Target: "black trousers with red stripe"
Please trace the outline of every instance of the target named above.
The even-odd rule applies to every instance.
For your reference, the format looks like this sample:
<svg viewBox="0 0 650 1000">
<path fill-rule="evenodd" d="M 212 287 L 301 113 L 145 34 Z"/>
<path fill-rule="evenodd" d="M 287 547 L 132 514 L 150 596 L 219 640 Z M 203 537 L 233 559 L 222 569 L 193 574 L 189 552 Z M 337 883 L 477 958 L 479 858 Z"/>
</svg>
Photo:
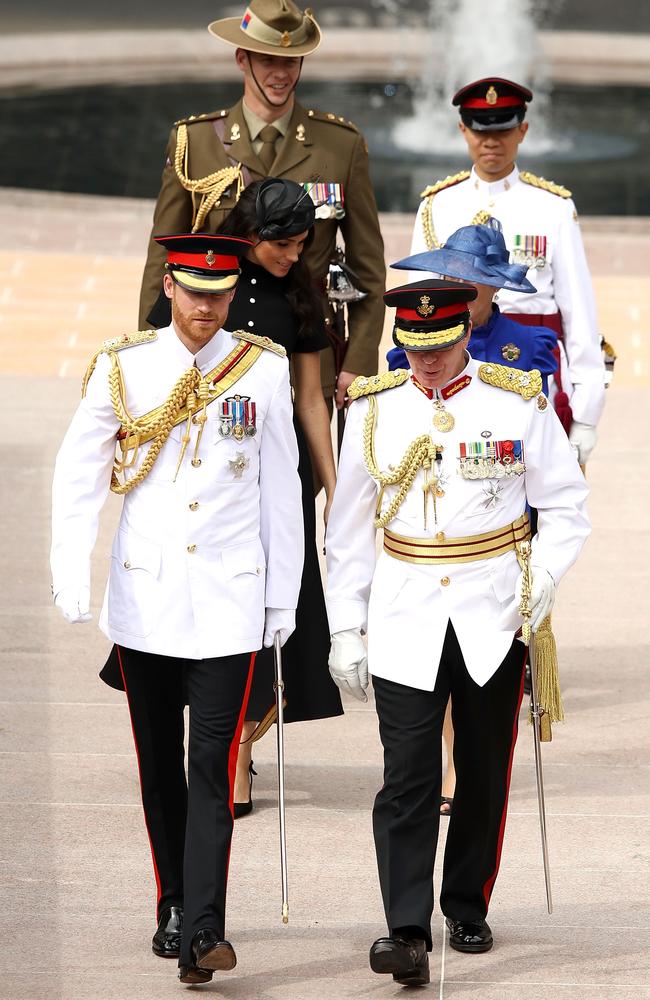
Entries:
<svg viewBox="0 0 650 1000">
<path fill-rule="evenodd" d="M 454 758 L 457 780 L 446 845 L 440 903 L 444 915 L 454 920 L 479 921 L 485 918 L 499 866 L 505 822 L 512 759 L 517 733 L 518 713 L 523 692 L 524 647 L 516 640 L 493 677 L 481 688 L 467 672 L 454 629 L 449 622 L 434 692 L 423 691 L 373 676 L 380 735 L 384 751 L 384 785 L 376 797 L 373 813 L 373 826 L 381 889 L 389 932 L 418 927 L 431 948 L 431 917 L 433 910 L 433 870 L 439 829 L 442 757 L 441 738 L 446 705 L 451 694 L 454 731 Z"/>
<path fill-rule="evenodd" d="M 207 927 L 224 937 L 227 875 L 233 824 L 233 788 L 238 748 L 253 671 L 254 655 L 249 653 L 198 660 L 160 656 L 119 647 L 118 651 L 130 712 L 139 768 L 145 820 L 149 836 L 158 891 L 157 914 L 170 905 L 184 906 L 184 921 L 180 964 L 191 964 L 190 945 L 196 931 Z M 185 778 L 183 712 L 186 699 L 189 706 L 188 783 Z"/>
</svg>

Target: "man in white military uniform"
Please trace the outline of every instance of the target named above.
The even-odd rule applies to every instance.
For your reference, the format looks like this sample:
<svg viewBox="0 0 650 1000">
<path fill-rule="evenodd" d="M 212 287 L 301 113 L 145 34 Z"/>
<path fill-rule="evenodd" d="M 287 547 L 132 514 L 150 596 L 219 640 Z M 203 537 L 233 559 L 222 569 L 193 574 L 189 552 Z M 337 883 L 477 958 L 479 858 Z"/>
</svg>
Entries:
<svg viewBox="0 0 650 1000">
<path fill-rule="evenodd" d="M 439 822 L 442 723 L 449 696 L 452 702 L 457 783 L 446 848 L 440 900 L 454 949 L 471 953 L 490 949 L 493 937 L 485 920 L 500 861 L 511 765 L 523 686 L 525 648 L 515 637 L 522 620 L 518 614 L 520 573 L 515 546 L 530 536 L 526 501 L 539 510 L 539 530 L 533 542 L 532 629 L 550 613 L 557 584 L 576 558 L 590 529 L 585 510 L 586 484 L 559 421 L 541 391 L 541 375 L 490 363 L 479 365 L 465 351 L 471 328 L 467 303 L 476 297 L 476 289 L 466 284 L 429 279 L 388 291 L 384 301 L 397 307 L 393 340 L 405 349 L 411 368 L 354 382 L 336 490 L 327 532 L 328 583 L 327 603 L 332 639 L 330 670 L 340 688 L 363 700 L 371 670 L 385 763 L 384 784 L 375 801 L 373 821 L 380 881 L 389 934 L 371 946 L 370 967 L 407 985 L 429 982 L 427 950 L 431 949 L 432 877 Z M 384 550 L 376 562 L 375 529 L 384 528 Z M 368 629 L 367 656 L 361 634 Z"/>
<path fill-rule="evenodd" d="M 251 242 L 222 236 L 184 235 L 159 239 L 169 252 L 163 286 L 172 303 L 172 326 L 107 341 L 87 370 L 82 400 L 58 454 L 53 487 L 53 537 L 51 558 L 55 603 L 70 623 L 89 620 L 90 562 L 100 511 L 110 488 L 126 497 L 113 547 L 109 580 L 99 626 L 116 645 L 133 724 L 146 816 L 159 892 L 158 913 L 174 899 L 160 899 L 160 891 L 177 891 L 185 911 L 180 950 L 180 978 L 183 983 L 209 982 L 214 970 L 233 968 L 236 953 L 224 938 L 227 868 L 233 822 L 232 782 L 256 650 L 272 643 L 277 631 L 284 643 L 293 630 L 303 559 L 302 507 L 287 360 L 283 349 L 262 337 L 222 330 L 239 274 L 239 260 Z M 190 709 L 188 796 L 183 765 L 183 706 L 186 694 Z M 178 816 L 176 833 L 165 809 L 185 798 L 188 816 Z M 184 866 L 171 890 L 162 875 L 184 854 Z"/>
<path fill-rule="evenodd" d="M 471 172 L 464 171 L 425 188 L 416 218 L 411 247 L 411 254 L 439 248 L 458 227 L 483 222 L 489 215 L 500 220 L 513 263 L 526 264 L 531 270 L 530 277 L 538 292 L 533 296 L 500 290 L 497 299 L 501 311 L 521 323 L 552 328 L 559 337 L 561 362 L 551 394 L 555 407 L 581 463 L 585 464 L 596 442 L 596 427 L 604 406 L 605 372 L 598 333 L 595 300 L 574 204 L 567 189 L 518 168 L 514 159 L 529 126 L 523 119 L 532 94 L 527 88 L 506 79 L 489 78 L 466 85 L 454 95 L 453 104 L 459 107 L 461 128 L 473 165 Z"/>
</svg>

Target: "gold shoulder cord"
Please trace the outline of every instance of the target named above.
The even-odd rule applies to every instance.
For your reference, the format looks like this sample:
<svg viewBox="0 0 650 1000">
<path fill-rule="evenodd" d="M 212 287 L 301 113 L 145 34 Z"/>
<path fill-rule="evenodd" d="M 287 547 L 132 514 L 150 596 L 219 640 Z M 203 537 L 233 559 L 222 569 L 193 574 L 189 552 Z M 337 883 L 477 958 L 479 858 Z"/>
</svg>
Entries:
<svg viewBox="0 0 650 1000">
<path fill-rule="evenodd" d="M 129 460 L 121 462 L 116 459 L 111 478 L 111 491 L 119 495 L 127 494 L 144 480 L 150 472 L 182 409 L 187 406 L 189 422 L 193 413 L 205 399 L 207 388 L 201 393 L 203 379 L 199 370 L 193 367 L 189 369 L 178 379 L 165 403 L 152 414 L 139 418 L 132 418 L 125 405 L 123 376 L 117 353 L 111 353 L 111 369 L 109 373 L 109 388 L 114 411 L 128 437 L 134 436 L 138 441 Z M 141 466 L 132 478 L 121 483 L 117 475 L 135 464 L 139 448 L 139 440 L 145 437 L 154 440 Z M 179 466 L 190 438 L 186 432 L 179 462 Z M 203 419 L 198 436 L 197 449 L 203 428 Z"/>
<path fill-rule="evenodd" d="M 194 207 L 194 220 L 192 228 L 192 233 L 200 230 L 207 215 L 219 203 L 220 199 L 226 190 L 232 183 L 237 182 L 236 198 L 238 201 L 244 184 L 241 169 L 241 163 L 234 167 L 227 167 L 198 179 L 191 179 L 187 176 L 189 149 L 187 130 L 187 124 L 178 125 L 174 167 L 176 174 L 182 186 L 191 193 Z M 197 194 L 201 196 L 197 210 L 195 198 Z"/>
<path fill-rule="evenodd" d="M 425 198 L 422 215 L 422 224 L 425 241 L 428 250 L 440 249 L 444 244 L 440 244 L 437 238 L 433 221 L 432 207 L 435 194 L 431 194 Z M 475 225 L 484 224 L 488 222 L 491 217 L 489 213 L 485 209 L 481 209 L 473 217 L 470 224 Z"/>
<path fill-rule="evenodd" d="M 378 482 L 380 487 L 374 523 L 375 528 L 383 528 L 394 518 L 410 489 L 420 468 L 427 471 L 435 460 L 436 448 L 429 435 L 421 435 L 410 444 L 397 469 L 390 473 L 383 473 L 378 469 L 374 447 L 374 436 L 377 414 L 377 400 L 371 394 L 368 398 L 369 408 L 364 422 L 363 441 L 365 465 L 370 476 Z M 400 484 L 399 490 L 383 514 L 380 512 L 385 487 Z M 427 482 L 425 487 L 425 498 L 429 487 Z"/>
<path fill-rule="evenodd" d="M 522 396 L 525 400 L 529 400 L 539 395 L 542 390 L 542 380 L 540 371 L 536 368 L 528 371 L 490 362 L 481 364 L 478 371 L 480 380 L 495 387 L 514 392 Z"/>
</svg>

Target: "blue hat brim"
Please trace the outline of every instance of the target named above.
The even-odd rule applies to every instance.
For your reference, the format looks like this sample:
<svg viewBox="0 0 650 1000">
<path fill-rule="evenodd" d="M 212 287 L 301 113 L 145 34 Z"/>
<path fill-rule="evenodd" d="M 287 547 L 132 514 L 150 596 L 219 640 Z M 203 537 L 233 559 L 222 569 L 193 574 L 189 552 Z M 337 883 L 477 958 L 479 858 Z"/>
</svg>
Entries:
<svg viewBox="0 0 650 1000">
<path fill-rule="evenodd" d="M 517 281 L 499 272 L 498 268 L 484 264 L 485 270 L 475 267 L 471 254 L 442 249 L 412 255 L 390 265 L 392 269 L 424 271 L 477 284 L 482 284 L 501 289 L 528 294 L 536 293 L 537 289 L 524 275 L 527 269 L 522 265 L 506 265 L 510 268 L 519 266 L 523 276 Z"/>
</svg>

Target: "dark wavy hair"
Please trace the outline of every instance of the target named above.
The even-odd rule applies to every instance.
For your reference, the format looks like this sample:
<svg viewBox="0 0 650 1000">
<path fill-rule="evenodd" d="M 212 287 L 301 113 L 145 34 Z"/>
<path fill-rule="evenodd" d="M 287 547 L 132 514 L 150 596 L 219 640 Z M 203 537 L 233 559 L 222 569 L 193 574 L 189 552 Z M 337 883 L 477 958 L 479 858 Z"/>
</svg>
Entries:
<svg viewBox="0 0 650 1000">
<path fill-rule="evenodd" d="M 293 264 L 284 280 L 286 284 L 284 293 L 298 322 L 298 337 L 309 336 L 314 329 L 322 324 L 322 306 L 314 287 L 311 273 L 304 259 L 304 252 L 313 242 L 314 230 L 313 225 L 308 232 L 302 252 L 297 261 Z M 222 235 L 249 237 L 256 237 L 259 229 L 256 207 L 257 194 L 262 181 L 254 181 L 243 190 L 239 200 L 216 232 Z"/>
</svg>

